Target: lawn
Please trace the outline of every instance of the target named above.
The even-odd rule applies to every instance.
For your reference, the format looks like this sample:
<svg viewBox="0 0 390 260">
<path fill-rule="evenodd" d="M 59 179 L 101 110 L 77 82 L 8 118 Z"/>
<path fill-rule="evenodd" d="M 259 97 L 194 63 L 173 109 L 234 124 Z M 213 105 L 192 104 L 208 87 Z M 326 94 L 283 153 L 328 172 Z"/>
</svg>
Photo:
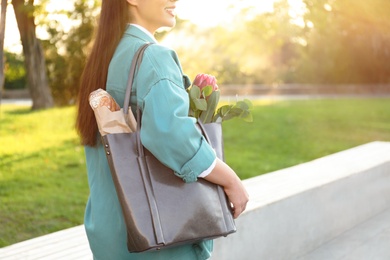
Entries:
<svg viewBox="0 0 390 260">
<path fill-rule="evenodd" d="M 75 107 L 69 107 L 38 111 L 31 111 L 26 107 L 21 106 L 1 105 L 0 110 L 0 134 L 1 138 L 0 155 L 0 247 L 62 229 L 81 224 L 88 191 L 83 148 L 79 144 L 74 128 Z M 390 99 L 344 99 L 285 101 L 276 102 L 254 101 L 255 106 L 253 111 L 254 123 L 247 123 L 236 120 L 227 121 L 223 124 L 226 160 L 243 179 L 262 174 L 304 162 L 375 140 L 390 141 Z"/>
<path fill-rule="evenodd" d="M 227 161 L 232 165 L 241 178 L 248 178 L 305 162 L 366 143 L 374 141 L 390 141 L 390 99 L 384 98 L 382 99 L 337 99 L 315 100 L 293 100 L 263 104 L 259 101 L 253 112 L 255 121 L 251 124 L 242 123 L 235 121 L 228 121 L 224 123 L 225 152 Z"/>
<path fill-rule="evenodd" d="M 4 246 L 12 243 L 76 225 L 82 223 L 85 204 L 88 195 L 88 191 L 83 148 L 79 145 L 73 128 L 74 108 L 59 108 L 48 110 L 32 112 L 27 107 L 1 106 L 0 122 L 1 120 L 0 134 L 1 138 L 0 157 L 0 246 Z"/>
</svg>

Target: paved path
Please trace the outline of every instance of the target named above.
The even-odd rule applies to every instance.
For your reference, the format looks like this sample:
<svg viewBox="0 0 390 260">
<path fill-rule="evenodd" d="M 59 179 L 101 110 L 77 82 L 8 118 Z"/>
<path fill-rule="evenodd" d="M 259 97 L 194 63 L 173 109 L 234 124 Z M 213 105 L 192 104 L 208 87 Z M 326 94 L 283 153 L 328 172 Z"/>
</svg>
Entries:
<svg viewBox="0 0 390 260">
<path fill-rule="evenodd" d="M 340 235 L 334 239 L 324 244 L 317 249 L 299 259 L 300 260 L 390 260 L 390 209 L 387 209 L 386 211 L 362 223 L 350 230 Z"/>
<path fill-rule="evenodd" d="M 28 99 L 1 99 L 0 101 L 0 105 L 5 104 L 24 105 L 29 106 L 33 105 L 32 104 L 32 100 Z"/>
</svg>

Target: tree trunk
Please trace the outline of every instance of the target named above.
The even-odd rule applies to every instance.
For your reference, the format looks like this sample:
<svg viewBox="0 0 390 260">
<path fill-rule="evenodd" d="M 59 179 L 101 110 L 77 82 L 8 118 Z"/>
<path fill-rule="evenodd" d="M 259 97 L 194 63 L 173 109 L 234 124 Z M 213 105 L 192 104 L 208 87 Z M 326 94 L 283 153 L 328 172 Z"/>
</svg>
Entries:
<svg viewBox="0 0 390 260">
<path fill-rule="evenodd" d="M 26 2 L 23 0 L 12 0 L 12 5 L 13 3 L 16 18 L 21 38 L 25 60 L 25 64 L 27 77 L 27 82 L 33 104 L 32 109 L 39 109 L 48 108 L 53 106 L 53 100 L 48 83 L 46 71 L 45 60 L 42 46 L 39 40 L 36 36 L 36 28 L 33 13 L 34 0 L 29 0 Z"/>
<path fill-rule="evenodd" d="M 1 101 L 3 90 L 4 82 L 5 78 L 4 67 L 4 44 L 5 32 L 6 14 L 7 4 L 7 0 L 1 0 L 1 9 L 0 28 L 0 99 Z"/>
</svg>

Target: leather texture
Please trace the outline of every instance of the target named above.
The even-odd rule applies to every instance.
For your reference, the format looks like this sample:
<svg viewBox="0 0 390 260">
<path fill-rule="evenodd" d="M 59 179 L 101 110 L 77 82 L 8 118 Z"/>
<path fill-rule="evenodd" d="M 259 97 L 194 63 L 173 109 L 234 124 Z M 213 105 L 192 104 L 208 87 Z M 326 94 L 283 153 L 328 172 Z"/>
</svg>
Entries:
<svg viewBox="0 0 390 260">
<path fill-rule="evenodd" d="M 187 243 L 192 243 L 206 239 L 211 239 L 227 235 L 236 232 L 236 228 L 230 204 L 222 187 L 202 179 L 192 183 L 186 183 L 174 174 L 173 170 L 165 166 L 154 157 L 147 149 L 142 146 L 140 139 L 140 124 L 137 124 L 137 130 L 133 133 L 108 134 L 102 137 L 103 143 L 117 193 L 122 209 L 127 229 L 127 244 L 129 252 L 141 252 L 149 250 L 155 250 Z M 205 138 L 216 151 L 218 157 L 223 160 L 222 128 L 220 123 L 200 124 L 198 124 Z M 130 94 L 135 71 L 142 59 L 143 52 L 149 44 L 144 44 L 136 54 L 131 66 L 124 107 L 129 107 Z M 140 122 L 141 113 L 137 108 L 137 122 Z"/>
</svg>

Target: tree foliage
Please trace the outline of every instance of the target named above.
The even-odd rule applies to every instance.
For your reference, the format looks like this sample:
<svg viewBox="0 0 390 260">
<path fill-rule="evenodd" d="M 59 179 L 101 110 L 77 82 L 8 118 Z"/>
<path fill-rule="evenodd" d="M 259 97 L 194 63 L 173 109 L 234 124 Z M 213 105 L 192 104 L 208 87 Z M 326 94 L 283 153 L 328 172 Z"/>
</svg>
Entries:
<svg viewBox="0 0 390 260">
<path fill-rule="evenodd" d="M 24 61 L 22 56 L 14 53 L 12 53 L 5 51 L 4 56 L 6 62 L 5 63 L 5 81 L 4 83 L 5 89 L 20 89 L 25 88 L 26 84 L 26 73 L 24 65 Z"/>
<path fill-rule="evenodd" d="M 250 9 L 244 9 L 234 20 L 230 26 L 221 26 L 210 28 L 206 30 L 200 30 L 193 25 L 186 27 L 186 34 L 180 36 L 186 38 L 187 44 L 176 46 L 186 73 L 193 77 L 200 72 L 216 75 L 219 83 L 228 84 L 250 84 L 269 83 L 290 82 L 294 80 L 292 76 L 295 64 L 299 58 L 299 52 L 301 47 L 296 40 L 302 29 L 290 22 L 289 7 L 287 0 L 275 3 L 274 12 L 260 14 L 248 19 Z"/>
<path fill-rule="evenodd" d="M 390 2 L 386 0 L 303 0 L 303 9 L 295 13 L 288 0 L 279 0 L 274 3 L 273 12 L 258 13 L 254 15 L 251 8 L 243 9 L 235 16 L 230 24 L 206 28 L 202 28 L 178 18 L 176 28 L 170 32 L 162 31 L 155 36 L 164 44 L 168 44 L 177 51 L 185 73 L 193 79 L 198 72 L 216 75 L 219 84 L 268 84 L 291 83 L 332 84 L 344 83 L 369 84 L 390 83 L 390 21 L 388 17 L 390 10 Z M 41 10 L 36 5 L 34 13 L 40 25 L 46 28 L 49 36 L 43 43 L 49 82 L 56 104 L 67 105 L 75 102 L 79 86 L 79 81 L 93 38 L 93 32 L 100 4 L 95 0 L 73 0 L 74 11 L 58 11 L 58 15 L 64 15 L 68 18 L 69 30 L 61 20 L 51 19 L 41 4 Z"/>
<path fill-rule="evenodd" d="M 80 78 L 87 58 L 87 54 L 93 37 L 94 28 L 96 21 L 96 16 L 99 6 L 97 1 L 79 0 L 74 1 L 74 10 L 65 13 L 69 20 L 68 22 L 75 25 L 70 28 L 66 33 L 65 30 L 58 21 L 52 20 L 46 22 L 47 30 L 50 36 L 44 43 L 47 62 L 47 69 L 53 96 L 57 105 L 67 105 L 75 103 L 79 87 Z"/>
<path fill-rule="evenodd" d="M 388 61 L 390 57 L 390 21 L 388 17 L 390 10 L 390 2 L 383 0 L 366 1 L 362 0 L 315 0 L 303 0 L 307 7 L 307 11 L 304 17 L 307 31 L 306 36 L 307 43 L 300 67 L 300 79 L 309 82 L 334 83 L 390 83 L 390 65 Z"/>
<path fill-rule="evenodd" d="M 180 33 L 182 38 L 186 38 L 187 44 L 177 47 L 183 66 L 188 74 L 192 76 L 202 72 L 216 75 L 220 83 L 265 83 L 269 84 L 280 83 L 312 83 L 316 84 L 329 83 L 335 84 L 342 83 L 390 83 L 390 21 L 388 17 L 390 10 L 390 2 L 385 0 L 375 0 L 371 1 L 361 0 L 303 0 L 305 8 L 301 14 L 294 14 L 287 0 L 275 1 L 273 12 L 261 13 L 249 19 L 247 14 L 248 10 L 242 10 L 230 27 L 214 27 L 202 32 L 187 26 L 187 34 Z"/>
</svg>

